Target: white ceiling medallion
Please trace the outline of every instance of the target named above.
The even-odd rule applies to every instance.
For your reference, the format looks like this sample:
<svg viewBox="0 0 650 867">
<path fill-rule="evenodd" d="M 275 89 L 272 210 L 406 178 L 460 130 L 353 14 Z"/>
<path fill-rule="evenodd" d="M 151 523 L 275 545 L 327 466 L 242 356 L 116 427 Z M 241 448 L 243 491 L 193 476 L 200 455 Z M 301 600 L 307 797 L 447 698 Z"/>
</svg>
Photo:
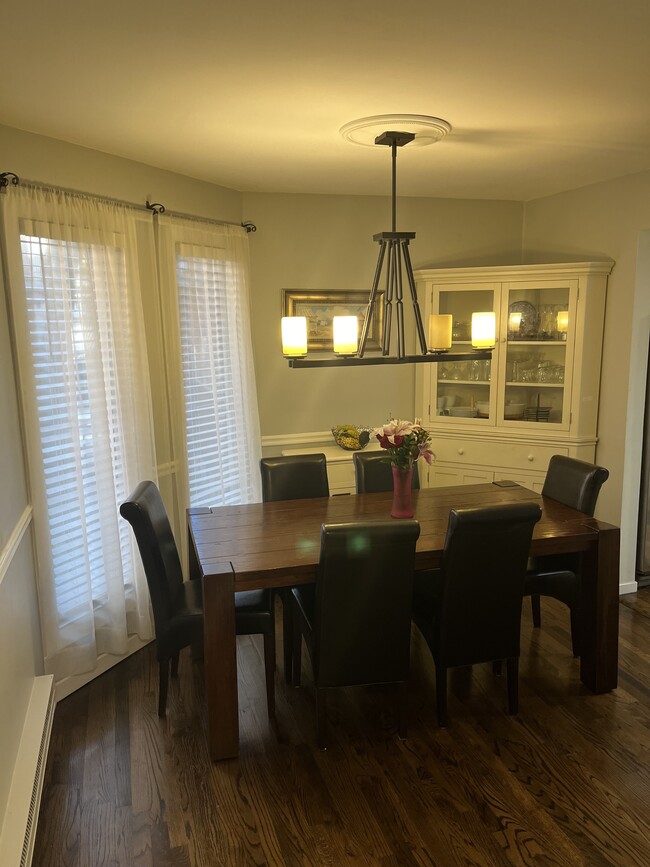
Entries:
<svg viewBox="0 0 650 867">
<path fill-rule="evenodd" d="M 435 143 L 451 132 L 452 126 L 446 121 L 436 117 L 413 114 L 388 114 L 361 118 L 350 122 L 341 127 L 339 131 L 343 138 L 350 142 L 365 146 L 375 146 L 375 138 L 388 130 L 413 133 L 415 138 L 409 147 L 421 147 Z"/>
</svg>

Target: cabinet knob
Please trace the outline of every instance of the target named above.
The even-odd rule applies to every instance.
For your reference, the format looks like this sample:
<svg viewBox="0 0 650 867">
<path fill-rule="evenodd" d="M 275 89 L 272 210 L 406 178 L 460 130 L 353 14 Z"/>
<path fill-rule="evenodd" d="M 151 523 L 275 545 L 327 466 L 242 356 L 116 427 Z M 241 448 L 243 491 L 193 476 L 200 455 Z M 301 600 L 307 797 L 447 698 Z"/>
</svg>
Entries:
<svg viewBox="0 0 650 867">
<path fill-rule="evenodd" d="M 527 460 L 530 462 L 534 461 L 534 456 L 533 454 L 529 454 L 527 457 Z"/>
<path fill-rule="evenodd" d="M 461 455 L 465 454 L 464 453 L 464 449 L 463 448 L 459 448 L 458 450 L 458 454 Z"/>
</svg>

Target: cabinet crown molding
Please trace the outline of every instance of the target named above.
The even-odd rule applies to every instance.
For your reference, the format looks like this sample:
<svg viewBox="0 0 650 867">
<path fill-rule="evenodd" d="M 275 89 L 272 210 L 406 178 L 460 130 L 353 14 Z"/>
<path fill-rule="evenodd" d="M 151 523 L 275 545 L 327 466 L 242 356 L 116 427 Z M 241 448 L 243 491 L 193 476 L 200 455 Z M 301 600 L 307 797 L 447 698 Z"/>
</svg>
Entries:
<svg viewBox="0 0 650 867">
<path fill-rule="evenodd" d="M 442 282 L 462 282 L 470 278 L 482 277 L 500 281 L 533 277 L 539 278 L 543 276 L 550 278 L 560 276 L 596 274 L 609 275 L 615 263 L 612 259 L 599 261 L 531 264 L 495 266 L 482 266 L 452 267 L 418 269 L 413 272 L 417 280 L 434 280 Z"/>
</svg>

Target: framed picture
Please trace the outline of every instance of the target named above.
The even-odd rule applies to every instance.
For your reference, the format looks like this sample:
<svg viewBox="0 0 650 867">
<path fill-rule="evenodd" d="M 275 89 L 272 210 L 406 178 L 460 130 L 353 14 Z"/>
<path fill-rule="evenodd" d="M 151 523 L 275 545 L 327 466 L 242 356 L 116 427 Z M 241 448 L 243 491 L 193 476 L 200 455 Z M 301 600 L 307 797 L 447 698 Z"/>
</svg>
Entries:
<svg viewBox="0 0 650 867">
<path fill-rule="evenodd" d="M 282 289 L 282 316 L 306 316 L 307 323 L 308 350 L 333 350 L 333 316 L 356 315 L 359 321 L 359 339 L 367 310 L 369 292 L 364 290 L 358 291 L 323 291 Z M 366 344 L 366 350 L 380 350 L 383 330 L 383 292 L 377 292 L 377 298 Z"/>
</svg>

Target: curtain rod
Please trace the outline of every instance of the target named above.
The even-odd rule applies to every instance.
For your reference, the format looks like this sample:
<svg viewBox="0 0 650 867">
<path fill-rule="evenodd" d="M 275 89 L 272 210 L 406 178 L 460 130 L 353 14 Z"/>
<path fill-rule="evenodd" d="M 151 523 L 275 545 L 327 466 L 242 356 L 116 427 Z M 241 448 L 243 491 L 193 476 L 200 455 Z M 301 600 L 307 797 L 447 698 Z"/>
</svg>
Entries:
<svg viewBox="0 0 650 867">
<path fill-rule="evenodd" d="M 239 223 L 232 221 L 215 220 L 179 212 L 167 212 L 165 206 L 160 203 L 146 201 L 144 205 L 105 196 L 93 194 L 69 188 L 61 187 L 23 178 L 22 183 L 43 189 L 58 192 L 62 192 L 72 195 L 95 199 L 106 203 L 124 206 L 137 210 L 147 210 L 156 216 L 164 213 L 181 218 L 219 225 L 232 225 L 244 227 L 247 233 L 256 232 L 257 228 L 255 224 L 249 221 Z M 0 177 L 0 192 L 10 185 L 17 185 L 22 182 L 18 175 L 12 172 L 1 172 Z"/>
</svg>

